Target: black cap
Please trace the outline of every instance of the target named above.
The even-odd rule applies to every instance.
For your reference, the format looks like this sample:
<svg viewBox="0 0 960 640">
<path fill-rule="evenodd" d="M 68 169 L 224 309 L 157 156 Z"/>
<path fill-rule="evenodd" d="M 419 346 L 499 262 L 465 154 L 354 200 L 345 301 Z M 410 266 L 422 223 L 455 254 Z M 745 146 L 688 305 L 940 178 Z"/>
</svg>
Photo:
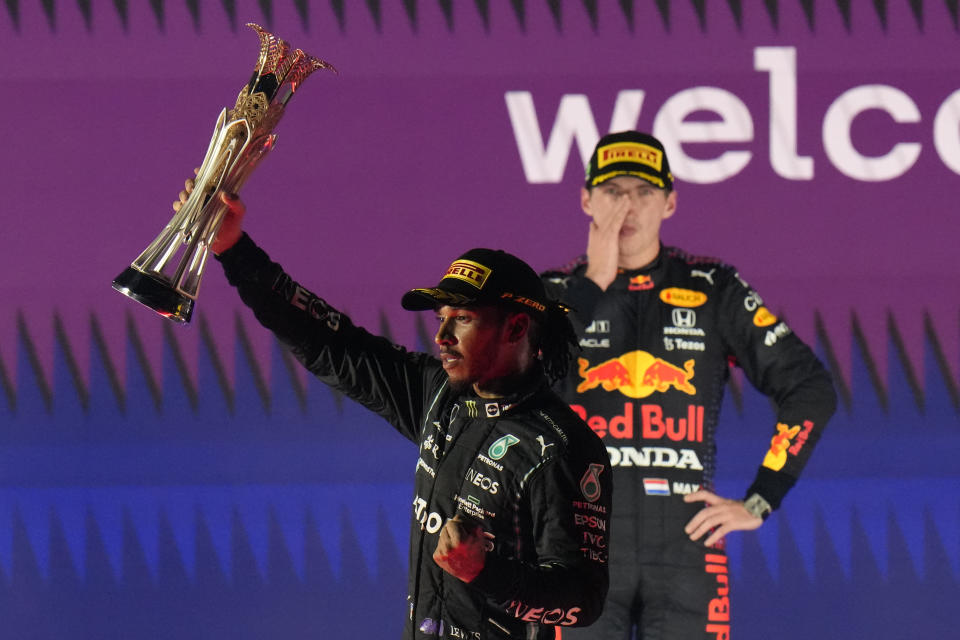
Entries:
<svg viewBox="0 0 960 640">
<path fill-rule="evenodd" d="M 657 187 L 668 190 L 673 188 L 673 179 L 664 147 L 658 139 L 648 134 L 635 131 L 624 131 L 603 136 L 595 147 L 587 167 L 585 187 L 590 189 L 612 178 L 620 176 L 630 176 L 640 178 Z"/>
<path fill-rule="evenodd" d="M 551 303 L 548 298 L 542 281 L 535 271 L 522 260 L 504 251 L 481 248 L 475 248 L 463 254 L 452 263 L 436 287 L 413 289 L 404 294 L 401 303 L 404 309 L 415 311 L 433 309 L 439 306 L 508 305 L 533 314 L 544 314 Z"/>
</svg>

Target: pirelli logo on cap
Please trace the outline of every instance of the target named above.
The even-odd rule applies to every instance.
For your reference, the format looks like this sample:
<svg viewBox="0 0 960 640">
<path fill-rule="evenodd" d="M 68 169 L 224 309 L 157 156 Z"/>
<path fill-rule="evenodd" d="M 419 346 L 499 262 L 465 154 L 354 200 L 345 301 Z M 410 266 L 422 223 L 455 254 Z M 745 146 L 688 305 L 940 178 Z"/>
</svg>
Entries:
<svg viewBox="0 0 960 640">
<path fill-rule="evenodd" d="M 610 164 L 622 162 L 634 162 L 649 166 L 659 172 L 662 166 L 663 154 L 660 150 L 648 145 L 635 142 L 618 142 L 600 147 L 597 151 L 597 168 L 601 169 Z"/>
<path fill-rule="evenodd" d="M 443 279 L 450 278 L 455 278 L 469 283 L 478 289 L 482 288 L 492 272 L 492 270 L 476 262 L 468 260 L 457 260 L 450 265 Z"/>
</svg>

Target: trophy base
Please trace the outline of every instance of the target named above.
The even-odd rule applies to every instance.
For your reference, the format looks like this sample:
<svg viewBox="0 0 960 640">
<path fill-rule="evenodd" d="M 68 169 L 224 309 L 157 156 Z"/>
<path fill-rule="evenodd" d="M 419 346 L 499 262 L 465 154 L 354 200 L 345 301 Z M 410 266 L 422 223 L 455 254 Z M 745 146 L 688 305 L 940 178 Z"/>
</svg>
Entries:
<svg viewBox="0 0 960 640">
<path fill-rule="evenodd" d="M 146 274 L 130 266 L 114 279 L 111 286 L 117 291 L 150 308 L 159 314 L 178 323 L 189 323 L 193 310 L 194 300 L 178 292 L 161 280 Z"/>
</svg>

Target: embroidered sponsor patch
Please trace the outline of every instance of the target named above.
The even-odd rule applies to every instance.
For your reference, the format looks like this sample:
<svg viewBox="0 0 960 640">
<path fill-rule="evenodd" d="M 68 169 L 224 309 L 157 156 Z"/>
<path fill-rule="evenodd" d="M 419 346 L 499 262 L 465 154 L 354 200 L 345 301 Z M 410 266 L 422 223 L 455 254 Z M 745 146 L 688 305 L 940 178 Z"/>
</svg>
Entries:
<svg viewBox="0 0 960 640">
<path fill-rule="evenodd" d="M 646 495 L 652 495 L 667 496 L 671 495 L 668 482 L 666 479 L 660 478 L 644 478 L 643 480 L 644 488 Z"/>
</svg>

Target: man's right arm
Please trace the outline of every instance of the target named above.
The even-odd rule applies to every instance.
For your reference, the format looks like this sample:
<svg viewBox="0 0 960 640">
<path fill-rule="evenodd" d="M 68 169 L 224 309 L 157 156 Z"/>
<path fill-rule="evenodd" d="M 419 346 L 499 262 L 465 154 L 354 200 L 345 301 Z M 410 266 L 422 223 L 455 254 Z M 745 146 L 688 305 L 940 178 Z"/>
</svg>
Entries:
<svg viewBox="0 0 960 640">
<path fill-rule="evenodd" d="M 427 395 L 438 386 L 444 375 L 439 363 L 425 354 L 407 352 L 404 348 L 353 325 L 350 319 L 294 280 L 246 235 L 242 234 L 236 242 L 217 256 L 231 285 L 236 287 L 244 303 L 251 308 L 258 321 L 275 334 L 304 366 L 321 380 L 384 417 L 409 439 L 417 440 Z"/>
</svg>

